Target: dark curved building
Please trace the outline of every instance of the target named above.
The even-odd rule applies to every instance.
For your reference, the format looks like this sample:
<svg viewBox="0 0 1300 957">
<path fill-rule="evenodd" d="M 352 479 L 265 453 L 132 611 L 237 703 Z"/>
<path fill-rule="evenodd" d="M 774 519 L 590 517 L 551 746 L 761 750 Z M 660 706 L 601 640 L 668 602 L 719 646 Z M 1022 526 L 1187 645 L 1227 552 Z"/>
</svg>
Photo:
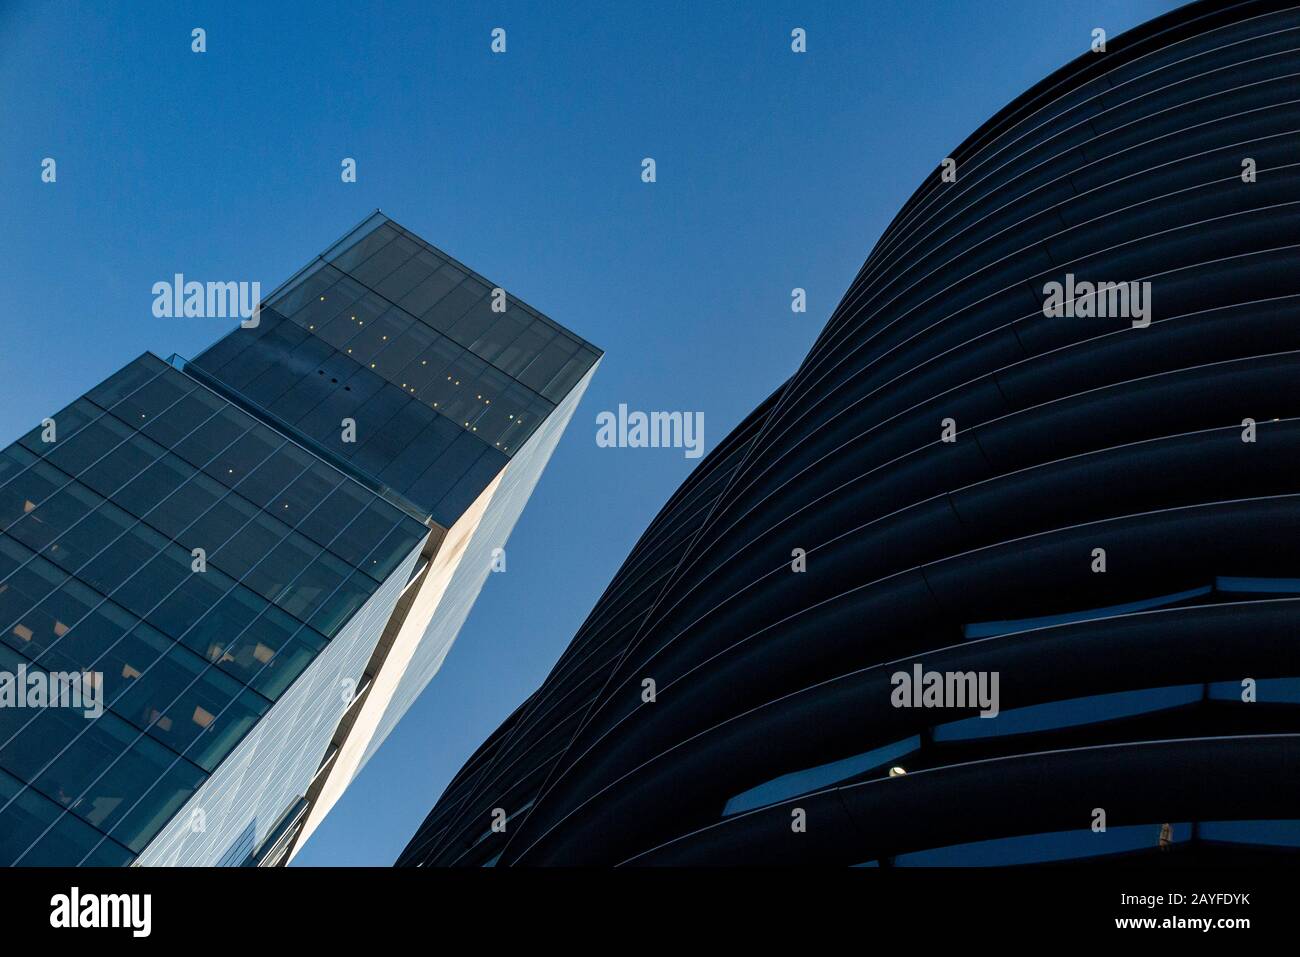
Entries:
<svg viewBox="0 0 1300 957">
<path fill-rule="evenodd" d="M 888 227 L 800 368 L 703 461 L 650 526 L 545 683 L 482 746 L 451 783 L 397 862 L 404 865 L 995 864 L 1097 859 L 1256 860 L 1300 849 L 1300 151 L 1300 8 L 1284 2 L 1195 3 L 1137 28 L 1059 70 L 1000 111 L 953 152 L 955 182 L 936 168 Z M 917 672 L 947 676 L 934 703 L 901 683 Z M 1054 282 L 1075 305 L 1054 309 Z"/>
</svg>

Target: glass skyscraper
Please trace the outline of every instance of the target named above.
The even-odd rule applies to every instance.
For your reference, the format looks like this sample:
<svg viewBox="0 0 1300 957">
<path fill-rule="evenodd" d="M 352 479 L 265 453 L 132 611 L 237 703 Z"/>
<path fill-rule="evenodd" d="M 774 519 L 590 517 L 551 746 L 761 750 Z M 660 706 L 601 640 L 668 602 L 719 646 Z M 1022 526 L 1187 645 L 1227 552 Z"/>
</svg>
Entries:
<svg viewBox="0 0 1300 957">
<path fill-rule="evenodd" d="M 64 707 L 0 707 L 0 865 L 268 865 L 285 862 L 316 825 L 437 671 L 589 381 L 601 352 L 377 212 L 267 298 L 255 325 L 237 328 L 192 361 L 141 356 L 0 453 L 0 674 L 79 674 L 102 689 L 102 715 Z"/>
</svg>

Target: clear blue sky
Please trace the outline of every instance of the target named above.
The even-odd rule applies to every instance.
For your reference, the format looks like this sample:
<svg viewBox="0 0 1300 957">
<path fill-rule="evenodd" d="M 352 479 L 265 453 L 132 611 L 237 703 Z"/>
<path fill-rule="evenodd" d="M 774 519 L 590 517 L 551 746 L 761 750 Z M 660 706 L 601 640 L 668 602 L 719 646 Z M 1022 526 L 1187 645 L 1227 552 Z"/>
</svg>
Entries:
<svg viewBox="0 0 1300 957">
<path fill-rule="evenodd" d="M 268 291 L 377 207 L 608 352 L 605 360 L 510 542 L 507 573 L 492 575 L 443 670 L 297 859 L 300 864 L 390 864 L 465 758 L 542 680 L 648 522 L 696 463 L 674 449 L 598 449 L 595 413 L 618 408 L 704 411 L 706 451 L 795 368 L 884 227 L 926 173 L 983 120 L 1040 78 L 1086 49 L 1094 26 L 1115 34 L 1178 4 L 1162 0 L 846 0 L 834 3 L 634 2 L 495 4 L 135 0 L 117 4 L 0 0 L 0 436 L 6 443 L 145 350 L 194 356 L 226 329 L 221 320 L 153 318 L 151 284 L 180 272 L 197 279 L 259 280 Z M 807 288 L 808 313 L 791 314 L 790 290 Z M 506 28 L 508 53 L 490 53 L 490 30 Z M 790 52 L 791 28 L 807 29 L 808 53 Z M 191 53 L 191 28 L 206 28 L 208 53 Z M 342 158 L 357 159 L 358 183 L 340 182 Z M 642 184 L 640 162 L 654 156 L 659 181 Z M 41 160 L 57 159 L 57 183 L 41 183 Z"/>
</svg>

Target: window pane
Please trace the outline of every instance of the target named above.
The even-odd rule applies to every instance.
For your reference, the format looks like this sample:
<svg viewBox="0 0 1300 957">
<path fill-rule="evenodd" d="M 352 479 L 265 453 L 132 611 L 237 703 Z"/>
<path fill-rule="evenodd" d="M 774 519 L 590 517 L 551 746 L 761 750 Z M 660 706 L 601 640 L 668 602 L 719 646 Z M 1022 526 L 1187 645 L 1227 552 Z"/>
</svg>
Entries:
<svg viewBox="0 0 1300 957">
<path fill-rule="evenodd" d="M 140 851 L 167 821 L 205 780 L 206 775 L 197 767 L 182 759 L 164 772 L 165 762 L 172 758 L 172 752 L 147 737 L 137 742 L 94 789 L 96 796 L 106 804 L 114 802 L 114 810 L 107 815 L 105 826 L 111 827 L 110 835 L 136 852 Z M 139 792 L 140 782 L 149 780 L 158 781 L 135 806 L 130 806 Z"/>
<path fill-rule="evenodd" d="M 38 505 L 51 497 L 70 480 L 67 476 L 39 460 L 0 489 L 0 528 L 8 528 L 21 517 L 36 510 Z"/>
<path fill-rule="evenodd" d="M 64 813 L 58 821 L 21 860 L 21 866 L 67 866 L 79 862 L 97 847 L 104 835 L 76 817 Z M 103 855 L 97 855 L 99 860 L 116 862 L 116 867 L 128 863 L 132 855 L 110 841 Z"/>
<path fill-rule="evenodd" d="M 312 617 L 309 624 L 327 638 L 333 638 L 340 629 L 365 602 L 377 587 L 374 581 L 367 576 L 358 572 L 351 575 L 346 582 L 329 597 Z"/>
<path fill-rule="evenodd" d="M 41 664 L 51 670 L 68 671 L 93 670 L 103 674 L 105 705 L 112 707 L 116 699 L 137 681 L 157 659 L 172 646 L 172 641 L 111 603 L 105 602 L 71 630 L 66 637 L 39 659 Z"/>
<path fill-rule="evenodd" d="M 286 490 L 313 463 L 313 458 L 295 445 L 285 443 L 235 488 L 239 494 L 260 507 L 266 508 L 275 498 Z"/>
<path fill-rule="evenodd" d="M 7 804 L 0 812 L 0 866 L 12 866 L 27 849 L 63 811 L 59 806 L 29 789 L 24 790 L 21 782 L 9 775 L 0 772 L 0 806 Z"/>
<path fill-rule="evenodd" d="M 76 483 L 72 483 L 53 495 L 18 521 L 7 530 L 10 535 L 35 551 L 42 551 L 100 503 L 102 499 Z"/>
<path fill-rule="evenodd" d="M 145 617 L 151 624 L 169 636 L 178 637 L 185 633 L 222 599 L 234 585 L 234 581 L 210 566 L 206 572 L 191 572 L 179 587 L 166 596 L 157 607 L 147 613 Z"/>
<path fill-rule="evenodd" d="M 242 586 L 237 587 L 221 599 L 214 608 L 189 631 L 178 637 L 184 645 L 211 662 L 221 658 L 226 649 L 256 617 L 265 606 L 264 602 Z"/>
<path fill-rule="evenodd" d="M 344 481 L 334 492 L 309 514 L 300 527 L 301 531 L 313 540 L 323 544 L 329 544 L 343 527 L 357 515 L 373 497 L 353 481 Z"/>
<path fill-rule="evenodd" d="M 0 452 L 0 486 L 5 485 L 28 467 L 37 461 L 37 457 L 22 447 L 12 445 Z"/>
<path fill-rule="evenodd" d="M 190 556 L 174 544 L 169 544 L 112 594 L 113 600 L 136 615 L 146 616 L 178 586 L 193 575 Z"/>
<path fill-rule="evenodd" d="M 0 628 L 6 629 L 3 639 L 10 646 L 22 651 L 29 646 L 35 636 L 34 608 L 69 578 L 65 572 L 36 556 L 11 575 L 0 592 Z"/>
<path fill-rule="evenodd" d="M 488 290 L 484 284 L 471 277 L 466 279 L 441 299 L 426 313 L 419 318 L 440 332 L 447 333 L 457 321 L 477 302 L 486 297 Z"/>
<path fill-rule="evenodd" d="M 174 455 L 167 453 L 151 466 L 137 476 L 113 496 L 113 502 L 136 516 L 143 516 L 183 485 L 188 479 L 197 473 L 193 467 Z"/>
<path fill-rule="evenodd" d="M 54 442 L 45 442 L 46 429 L 39 424 L 20 440 L 23 446 L 35 454 L 41 456 L 48 454 L 62 442 L 70 440 L 86 425 L 103 414 L 103 410 L 83 398 L 50 417 L 54 424 Z M 2 471 L 0 473 L 0 483 L 4 480 Z"/>
<path fill-rule="evenodd" d="M 122 423 L 109 415 L 103 415 L 65 441 L 59 442 L 47 456 L 49 462 L 70 475 L 77 475 L 132 435 L 132 431 Z"/>
<path fill-rule="evenodd" d="M 160 375 L 114 405 L 108 408 L 115 416 L 136 429 L 140 429 L 197 387 L 196 383 L 177 372 L 169 371 Z"/>
<path fill-rule="evenodd" d="M 239 438 L 226 450 L 218 454 L 215 459 L 204 467 L 205 472 L 227 486 L 234 487 L 242 481 L 284 443 L 283 439 L 271 430 L 259 425 L 250 430 Z"/>
<path fill-rule="evenodd" d="M 328 551 L 316 555 L 293 586 L 277 603 L 287 611 L 304 622 L 318 609 L 323 601 L 352 573 L 352 568 Z"/>
<path fill-rule="evenodd" d="M 225 544 L 210 555 L 211 560 L 223 571 L 237 579 L 241 579 L 289 533 L 288 527 L 260 512 Z"/>
<path fill-rule="evenodd" d="M 0 751 L 0 766 L 22 780 L 30 781 L 57 754 L 74 739 L 77 734 L 87 727 L 87 721 L 82 712 L 67 708 L 44 708 L 40 709 L 12 709 L 16 712 L 27 710 L 21 717 L 30 720 L 18 735 L 8 742 Z M 75 796 L 56 789 L 40 788 L 45 794 L 67 805 Z M 32 710 L 39 712 L 33 719 Z"/>
<path fill-rule="evenodd" d="M 221 412 L 205 421 L 176 446 L 175 452 L 195 466 L 202 468 L 254 424 L 248 416 L 227 405 Z"/>
<path fill-rule="evenodd" d="M 144 425 L 142 430 L 146 436 L 169 448 L 173 447 L 198 427 L 225 407 L 226 403 L 203 388 L 197 388 L 165 411 L 150 418 Z"/>
<path fill-rule="evenodd" d="M 66 807 L 74 806 L 79 795 L 90 783 L 129 743 L 138 732 L 109 712 L 104 712 L 98 719 L 88 720 L 81 712 L 68 709 L 46 709 L 6 750 L 7 769 L 29 780 L 35 777 L 34 786 L 44 794 Z M 31 748 L 24 748 L 22 739 L 30 737 L 36 739 Z M 15 751 L 12 760 L 8 754 L 11 748 Z M 41 769 L 49 761 L 49 768 Z"/>
<path fill-rule="evenodd" d="M 246 629 L 236 635 L 226 635 L 224 652 L 217 660 L 222 669 L 262 692 L 265 682 L 259 682 L 258 677 L 283 648 L 291 644 L 294 635 L 303 629 L 301 624 L 279 609 L 266 606 L 264 613 Z M 319 648 L 311 651 L 312 657 Z"/>
<path fill-rule="evenodd" d="M 252 681 L 252 687 L 261 694 L 274 701 L 281 695 L 314 658 L 319 652 L 319 648 L 307 642 L 307 637 L 314 641 L 319 641 L 319 636 L 313 635 L 309 629 L 303 629 L 298 636 L 288 641 Z"/>
<path fill-rule="evenodd" d="M 204 548 L 210 561 L 216 552 L 258 514 L 258 510 L 235 493 L 227 493 L 225 497 L 194 518 L 192 523 L 179 537 L 185 546 L 191 550 L 196 547 Z"/>
<path fill-rule="evenodd" d="M 102 597 L 76 579 L 70 578 L 61 583 L 58 589 L 48 596 L 35 608 L 24 614 L 19 625 L 15 625 L 13 630 L 23 637 L 21 652 L 33 657 L 56 644 L 101 601 Z"/>
<path fill-rule="evenodd" d="M 248 587 L 274 602 L 281 603 L 295 578 L 307 568 L 320 548 L 302 536 L 291 532 L 249 571 L 242 582 Z"/>
<path fill-rule="evenodd" d="M 93 511 L 88 514 L 62 535 L 46 553 L 50 559 L 68 571 L 75 572 L 136 523 L 136 519 L 109 502 L 104 501 Z M 86 495 L 93 495 L 88 490 L 84 490 Z"/>
<path fill-rule="evenodd" d="M 80 480 L 99 494 L 112 498 L 116 492 L 142 472 L 166 452 L 162 447 L 140 435 L 132 435 L 127 440 L 79 475 Z"/>
<path fill-rule="evenodd" d="M 86 396 L 94 403 L 104 408 L 108 408 L 162 372 L 167 367 L 161 361 L 150 357 L 141 357 L 113 375 L 107 380 L 90 391 Z"/>
<path fill-rule="evenodd" d="M 195 472 L 188 481 L 165 499 L 158 500 L 153 508 L 144 515 L 149 524 L 170 536 L 179 538 L 184 531 L 203 515 L 227 493 L 226 489 L 205 474 Z M 226 537 L 234 532 L 232 528 Z"/>
<path fill-rule="evenodd" d="M 192 720 L 204 729 L 185 754 L 189 759 L 210 772 L 231 751 L 269 706 L 267 699 L 242 689 L 224 705 L 224 710 L 219 714 L 208 710 L 218 704 L 217 695 L 208 688 L 203 682 L 194 691 L 195 699 Z M 221 677 L 219 672 L 210 669 L 208 676 Z M 209 713 L 217 716 L 208 718 Z M 237 689 L 239 684 L 232 682 Z M 206 703 L 209 697 L 212 704 Z"/>
</svg>

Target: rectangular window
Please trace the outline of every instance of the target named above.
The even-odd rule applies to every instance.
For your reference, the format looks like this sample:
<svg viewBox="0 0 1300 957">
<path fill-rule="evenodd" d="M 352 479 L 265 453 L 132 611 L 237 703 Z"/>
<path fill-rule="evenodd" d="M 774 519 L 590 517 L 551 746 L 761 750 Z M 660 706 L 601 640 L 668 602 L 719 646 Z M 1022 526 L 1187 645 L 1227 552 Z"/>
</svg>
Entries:
<svg viewBox="0 0 1300 957">
<path fill-rule="evenodd" d="M 80 399 L 49 418 L 53 423 L 54 442 L 45 442 L 46 430 L 45 425 L 39 425 L 19 440 L 22 445 L 37 456 L 43 456 L 52 451 L 61 442 L 71 439 L 87 424 L 102 415 L 103 411 L 93 404 L 84 399 Z M 3 472 L 0 472 L 0 483 L 4 480 Z"/>
<path fill-rule="evenodd" d="M 138 434 L 132 434 L 120 445 L 78 475 L 82 482 L 101 495 L 111 498 L 128 483 L 139 475 L 167 451 L 150 440 Z"/>
<path fill-rule="evenodd" d="M 175 590 L 163 597 L 164 592 L 159 592 L 160 604 L 144 616 L 151 625 L 174 638 L 178 638 L 190 629 L 234 587 L 234 581 L 210 566 L 205 572 L 197 573 L 191 572 Z"/>
<path fill-rule="evenodd" d="M 45 550 L 57 538 L 73 526 L 104 500 L 73 481 L 67 486 L 27 513 L 8 529 L 8 534 L 35 551 Z"/>
<path fill-rule="evenodd" d="M 326 599 L 354 570 L 329 552 L 321 552 L 307 565 L 298 580 L 276 603 L 300 620 L 307 621 Z"/>
<path fill-rule="evenodd" d="M 65 572 L 38 557 L 34 557 L 9 577 L 0 593 L 0 628 L 5 629 L 2 639 L 12 647 L 23 653 L 35 637 L 35 622 L 31 617 L 33 609 L 69 578 Z"/>
<path fill-rule="evenodd" d="M 292 443 L 285 443 L 249 474 L 247 478 L 236 486 L 236 492 L 261 508 L 266 508 L 314 463 L 313 457 Z"/>
<path fill-rule="evenodd" d="M 101 826 L 111 827 L 109 835 L 138 853 L 163 825 L 199 787 L 207 777 L 203 771 L 184 759 L 177 760 L 168 768 L 166 762 L 172 759 L 172 752 L 146 736 L 137 742 L 91 791 L 96 800 L 115 804 L 115 810 L 107 815 Z M 157 781 L 140 800 L 136 801 L 142 782 Z"/>
<path fill-rule="evenodd" d="M 316 656 L 320 649 L 317 642 L 323 645 L 323 638 L 305 627 L 293 638 L 285 642 L 266 665 L 258 669 L 251 681 L 252 688 L 274 702 L 280 696 Z"/>
<path fill-rule="evenodd" d="M 158 417 L 185 396 L 197 388 L 197 384 L 178 372 L 169 369 L 109 408 L 110 412 L 122 421 L 136 429 L 141 429 L 149 422 Z"/>
<path fill-rule="evenodd" d="M 210 506 L 206 511 L 196 512 L 192 522 L 178 538 L 191 553 L 194 548 L 203 548 L 209 560 L 242 528 L 260 512 L 236 493 L 226 493 L 224 497 Z M 178 524 L 185 519 L 178 516 L 176 520 Z M 204 488 L 205 493 L 212 490 Z"/>
<path fill-rule="evenodd" d="M 221 412 L 205 421 L 176 446 L 174 451 L 196 467 L 203 468 L 214 458 L 254 424 L 252 419 L 230 406 L 226 406 Z"/>
<path fill-rule="evenodd" d="M 218 661 L 223 657 L 228 646 L 237 641 L 239 637 L 265 607 L 266 603 L 251 592 L 241 586 L 237 587 L 221 599 L 214 608 L 190 630 L 179 637 L 181 643 L 209 661 Z"/>
<path fill-rule="evenodd" d="M 92 389 L 86 397 L 100 407 L 107 409 L 170 367 L 158 359 L 146 354 L 112 375 L 109 379 Z"/>
<path fill-rule="evenodd" d="M 27 468 L 38 460 L 36 456 L 19 446 L 12 445 L 0 452 L 0 486 L 5 485 Z"/>
<path fill-rule="evenodd" d="M 109 706 L 144 673 L 159 656 L 172 646 L 172 642 L 111 602 L 104 602 L 69 631 L 65 638 L 39 658 L 39 663 L 50 671 L 98 671 L 104 675 L 104 703 Z"/>
<path fill-rule="evenodd" d="M 104 414 L 68 439 L 57 443 L 46 457 L 48 461 L 69 475 L 78 475 L 127 439 L 133 434 L 131 429 L 116 419 Z"/>
<path fill-rule="evenodd" d="M 269 607 L 250 627 L 234 638 L 218 661 L 220 667 L 273 701 L 326 644 L 324 638 L 313 634 L 280 609 Z"/>
<path fill-rule="evenodd" d="M 210 555 L 210 559 L 223 571 L 237 579 L 243 579 L 255 565 L 271 552 L 278 543 L 290 533 L 288 527 L 259 511 L 249 523 L 235 533 L 232 538 Z"/>
<path fill-rule="evenodd" d="M 149 418 L 141 430 L 146 436 L 168 448 L 174 447 L 191 432 L 226 407 L 225 402 L 204 388 L 196 388 L 166 410 Z"/>
<path fill-rule="evenodd" d="M 21 622 L 15 629 L 21 629 L 22 652 L 30 657 L 35 657 L 45 650 L 54 646 L 102 600 L 102 596 L 75 579 L 69 578 L 35 607 L 23 615 Z"/>
<path fill-rule="evenodd" d="M 355 572 L 336 591 L 331 594 L 312 617 L 309 624 L 327 638 L 333 638 L 342 627 L 365 602 L 377 587 L 374 581 L 365 575 Z"/>
<path fill-rule="evenodd" d="M 286 593 L 291 591 L 291 584 L 310 564 L 320 548 L 299 534 L 292 532 L 276 545 L 244 576 L 243 584 L 272 601 L 283 605 Z"/>
<path fill-rule="evenodd" d="M 135 524 L 136 519 L 110 502 L 101 500 L 101 504 L 86 515 L 55 541 L 45 553 L 49 559 L 67 571 L 76 572 Z M 73 486 L 77 493 L 90 497 L 95 494 L 77 484 Z"/>
<path fill-rule="evenodd" d="M 68 476 L 42 461 L 38 461 L 0 489 L 0 529 L 8 529 L 22 517 L 35 511 L 40 504 L 50 498 L 69 481 Z"/>
<path fill-rule="evenodd" d="M 21 865 L 25 867 L 38 866 L 67 866 L 71 863 L 79 862 L 86 858 L 84 866 L 99 867 L 120 867 L 129 864 L 135 855 L 78 818 L 69 814 L 63 814 L 56 823 L 22 859 Z"/>
<path fill-rule="evenodd" d="M 171 453 L 165 453 L 162 457 L 130 481 L 113 496 L 114 503 L 141 518 L 183 485 L 189 479 L 197 473 L 195 468 Z"/>
<path fill-rule="evenodd" d="M 153 508 L 146 512 L 144 516 L 148 523 L 172 538 L 179 538 L 183 531 L 202 518 L 218 501 L 228 494 L 226 488 L 201 472 L 195 472 L 188 481 L 165 498 L 157 500 Z"/>
<path fill-rule="evenodd" d="M 0 830 L 0 866 L 12 866 L 42 834 L 62 813 L 62 808 L 46 798 L 24 787 L 22 782 L 8 774 L 0 772 Z"/>
<path fill-rule="evenodd" d="M 103 594 L 110 595 L 124 582 L 151 561 L 169 542 L 147 526 L 136 524 L 125 534 L 110 544 L 78 572 L 78 576 Z"/>
<path fill-rule="evenodd" d="M 138 616 L 145 617 L 175 589 L 192 575 L 190 556 L 174 544 L 164 542 L 160 551 L 115 591 L 110 594 L 113 600 Z"/>
</svg>

